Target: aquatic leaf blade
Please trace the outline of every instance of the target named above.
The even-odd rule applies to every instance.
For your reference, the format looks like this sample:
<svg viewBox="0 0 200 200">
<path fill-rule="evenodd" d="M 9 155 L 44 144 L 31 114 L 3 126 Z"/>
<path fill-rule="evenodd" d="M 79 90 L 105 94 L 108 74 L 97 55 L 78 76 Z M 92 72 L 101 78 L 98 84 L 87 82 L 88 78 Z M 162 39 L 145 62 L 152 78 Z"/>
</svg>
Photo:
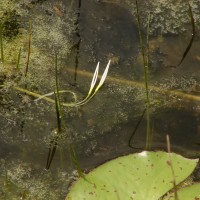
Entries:
<svg viewBox="0 0 200 200">
<path fill-rule="evenodd" d="M 168 158 L 168 154 L 164 152 L 149 152 L 145 151 L 138 154 L 132 154 L 115 159 L 104 164 L 90 172 L 86 177 L 91 183 L 84 181 L 84 179 L 80 179 L 72 186 L 68 195 L 66 199 L 74 200 L 78 199 L 97 200 L 117 200 L 119 199 L 128 200 L 132 199 L 137 200 L 156 200 L 162 196 L 171 189 L 173 188 L 173 178 L 170 167 L 167 163 Z M 173 165 L 176 177 L 177 184 L 179 183 L 189 176 L 194 169 L 199 159 L 192 160 L 188 159 L 173 153 L 171 153 L 171 158 Z"/>
</svg>

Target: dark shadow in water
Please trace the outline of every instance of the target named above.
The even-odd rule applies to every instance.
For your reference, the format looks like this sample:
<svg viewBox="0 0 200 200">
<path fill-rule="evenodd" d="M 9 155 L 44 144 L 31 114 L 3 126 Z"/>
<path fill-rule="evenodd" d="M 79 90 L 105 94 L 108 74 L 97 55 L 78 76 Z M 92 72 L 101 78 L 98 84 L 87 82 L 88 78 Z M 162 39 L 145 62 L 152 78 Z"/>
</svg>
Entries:
<svg viewBox="0 0 200 200">
<path fill-rule="evenodd" d="M 133 56 L 136 54 L 138 46 L 138 34 L 137 27 L 134 22 L 131 14 L 124 8 L 116 4 L 102 3 L 98 3 L 94 1 L 89 0 L 85 0 L 81 7 L 80 26 L 81 43 L 80 45 L 79 64 L 82 69 L 87 67 L 87 70 L 93 69 L 91 67 L 95 66 L 99 60 L 106 64 L 108 59 L 112 59 L 115 70 L 118 70 L 119 66 L 123 67 L 124 74 L 128 74 L 126 72 L 134 69 L 130 65 L 130 61 L 133 60 Z"/>
<path fill-rule="evenodd" d="M 50 167 L 55 154 L 58 143 L 58 136 L 55 136 L 51 141 L 49 147 L 48 155 L 47 160 L 46 167 L 47 171 Z"/>
</svg>

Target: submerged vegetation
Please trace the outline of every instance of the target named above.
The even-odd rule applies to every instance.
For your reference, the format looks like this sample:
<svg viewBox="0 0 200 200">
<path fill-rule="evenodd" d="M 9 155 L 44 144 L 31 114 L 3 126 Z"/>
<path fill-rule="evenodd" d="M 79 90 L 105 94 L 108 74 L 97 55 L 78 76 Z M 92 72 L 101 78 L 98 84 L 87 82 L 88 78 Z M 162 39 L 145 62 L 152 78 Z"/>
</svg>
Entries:
<svg viewBox="0 0 200 200">
<path fill-rule="evenodd" d="M 146 52 L 143 42 L 143 37 L 141 32 L 140 15 L 139 11 L 138 4 L 137 0 L 136 1 L 137 19 L 139 35 L 140 43 L 140 49 L 142 56 L 143 62 L 144 78 L 145 84 L 146 100 L 146 104 L 145 108 L 146 112 L 146 119 L 147 123 L 146 128 L 146 148 L 147 150 L 150 149 L 151 143 L 151 135 L 150 110 L 150 105 L 149 88 L 149 73 L 148 75 L 149 67 L 149 40 L 150 22 L 150 15 L 149 13 L 147 24 L 146 42 Z"/>
<path fill-rule="evenodd" d="M 4 56 L 3 43 L 3 36 L 2 25 L 0 25 L 0 39 L 1 53 L 1 62 L 4 63 Z"/>
</svg>

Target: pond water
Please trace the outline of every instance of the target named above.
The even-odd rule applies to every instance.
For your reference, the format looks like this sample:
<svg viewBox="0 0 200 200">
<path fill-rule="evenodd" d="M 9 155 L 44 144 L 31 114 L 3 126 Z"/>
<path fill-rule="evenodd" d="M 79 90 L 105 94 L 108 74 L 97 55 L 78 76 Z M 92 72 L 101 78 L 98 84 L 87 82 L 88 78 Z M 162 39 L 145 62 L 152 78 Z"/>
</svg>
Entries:
<svg viewBox="0 0 200 200">
<path fill-rule="evenodd" d="M 81 168 L 86 172 L 103 163 L 118 156 L 143 150 L 146 144 L 146 115 L 141 118 L 145 108 L 145 85 L 142 58 L 139 47 L 139 36 L 134 2 L 127 0 L 122 1 L 118 0 L 63 0 L 59 1 L 47 0 L 20 0 L 12 1 L 6 0 L 0 4 L 0 18 L 3 25 L 2 34 L 4 60 L 1 52 L 0 77 L 0 173 L 0 199 L 46 199 L 55 200 L 65 199 L 70 183 L 79 176 L 70 157 L 69 148 L 74 148 Z M 192 46 L 180 66 L 176 67 L 180 61 L 190 41 L 192 30 L 187 2 L 181 1 L 175 4 L 171 1 L 164 0 L 159 3 L 155 1 L 140 1 L 139 5 L 142 33 L 145 37 L 147 24 L 147 12 L 151 12 L 149 43 L 150 64 L 149 70 L 150 112 L 152 139 L 151 150 L 166 150 L 166 134 L 169 134 L 171 142 L 171 150 L 191 158 L 200 158 L 200 49 L 199 45 L 200 35 L 197 31 Z M 98 61 L 100 61 L 100 74 L 102 74 L 110 58 L 112 62 L 105 83 L 91 101 L 80 107 L 71 108 L 63 106 L 62 111 L 62 132 L 58 138 L 55 132 L 57 125 L 57 121 L 55 105 L 43 99 L 36 101 L 35 93 L 46 94 L 55 90 L 55 54 L 58 54 L 58 75 L 60 88 L 75 92 L 78 100 L 82 100 L 88 93 L 93 74 Z M 49 170 L 45 170 L 50 144 L 56 140 L 57 145 L 55 154 Z M 191 6 L 195 22 L 195 29 L 199 30 L 200 24 L 198 1 L 192 1 Z M 27 60 L 31 32 L 31 40 L 30 57 L 27 77 L 24 76 Z M 61 97 L 62 102 L 74 101 L 73 96 L 65 93 Z M 17 61 L 20 47 L 21 52 L 19 69 L 16 69 Z M 193 180 L 199 180 L 199 170 Z M 32 19 L 32 29 L 28 26 Z M 129 140 L 134 149 L 128 146 Z M 133 131 L 135 136 L 130 141 Z M 22 88 L 29 92 L 23 92 Z"/>
</svg>

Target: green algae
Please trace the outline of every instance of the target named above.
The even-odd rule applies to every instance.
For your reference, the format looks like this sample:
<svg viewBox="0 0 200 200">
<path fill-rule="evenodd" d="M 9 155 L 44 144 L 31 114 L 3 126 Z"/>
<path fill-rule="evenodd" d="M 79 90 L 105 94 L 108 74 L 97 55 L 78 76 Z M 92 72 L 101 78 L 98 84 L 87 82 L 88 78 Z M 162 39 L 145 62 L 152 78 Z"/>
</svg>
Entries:
<svg viewBox="0 0 200 200">
<path fill-rule="evenodd" d="M 63 60 L 70 53 L 73 42 L 73 38 L 72 38 L 76 25 L 74 25 L 75 15 L 71 9 L 65 8 L 63 4 L 58 5 L 65 9 L 65 16 L 60 17 L 56 14 L 53 8 L 54 4 L 45 1 L 39 2 L 25 2 L 20 0 L 16 2 L 12 1 L 5 1 L 0 7 L 0 16 L 2 16 L 4 49 L 4 53 L 5 67 L 0 69 L 7 77 L 15 76 L 15 79 L 7 78 L 6 83 L 7 85 L 26 84 L 31 88 L 41 88 L 45 80 L 48 87 L 53 88 L 54 86 L 52 65 L 53 61 L 52 57 L 57 51 Z M 24 74 L 27 63 L 27 53 L 29 50 L 28 38 L 29 30 L 29 21 L 31 18 L 33 22 L 31 50 L 29 64 L 29 76 L 26 80 L 20 75 L 16 73 L 15 69 L 12 69 L 12 66 L 17 65 L 17 57 L 19 52 L 19 48 L 21 48 L 21 53 L 20 62 L 21 66 L 20 70 L 20 74 Z M 52 15 L 47 14 L 47 9 Z"/>
<path fill-rule="evenodd" d="M 145 22 L 147 18 L 148 14 L 146 13 L 150 12 L 152 17 L 151 22 L 151 29 L 150 34 L 154 35 L 163 34 L 177 35 L 179 34 L 188 33 L 187 31 L 188 27 L 190 24 L 190 17 L 188 11 L 188 2 L 183 0 L 174 2 L 173 0 L 164 0 L 158 1 L 154 0 L 152 1 L 140 1 L 141 7 L 143 8 L 143 12 L 140 13 L 143 24 L 143 30 L 146 29 L 147 24 Z M 191 7 L 194 14 L 194 18 L 196 23 L 196 26 L 199 27 L 200 25 L 200 17 L 199 12 L 200 8 L 199 1 L 197 0 L 193 0 L 195 1 L 191 1 Z M 135 9 L 135 2 L 134 1 L 126 0 L 126 5 L 128 5 L 131 12 L 134 16 L 136 16 Z"/>
</svg>

